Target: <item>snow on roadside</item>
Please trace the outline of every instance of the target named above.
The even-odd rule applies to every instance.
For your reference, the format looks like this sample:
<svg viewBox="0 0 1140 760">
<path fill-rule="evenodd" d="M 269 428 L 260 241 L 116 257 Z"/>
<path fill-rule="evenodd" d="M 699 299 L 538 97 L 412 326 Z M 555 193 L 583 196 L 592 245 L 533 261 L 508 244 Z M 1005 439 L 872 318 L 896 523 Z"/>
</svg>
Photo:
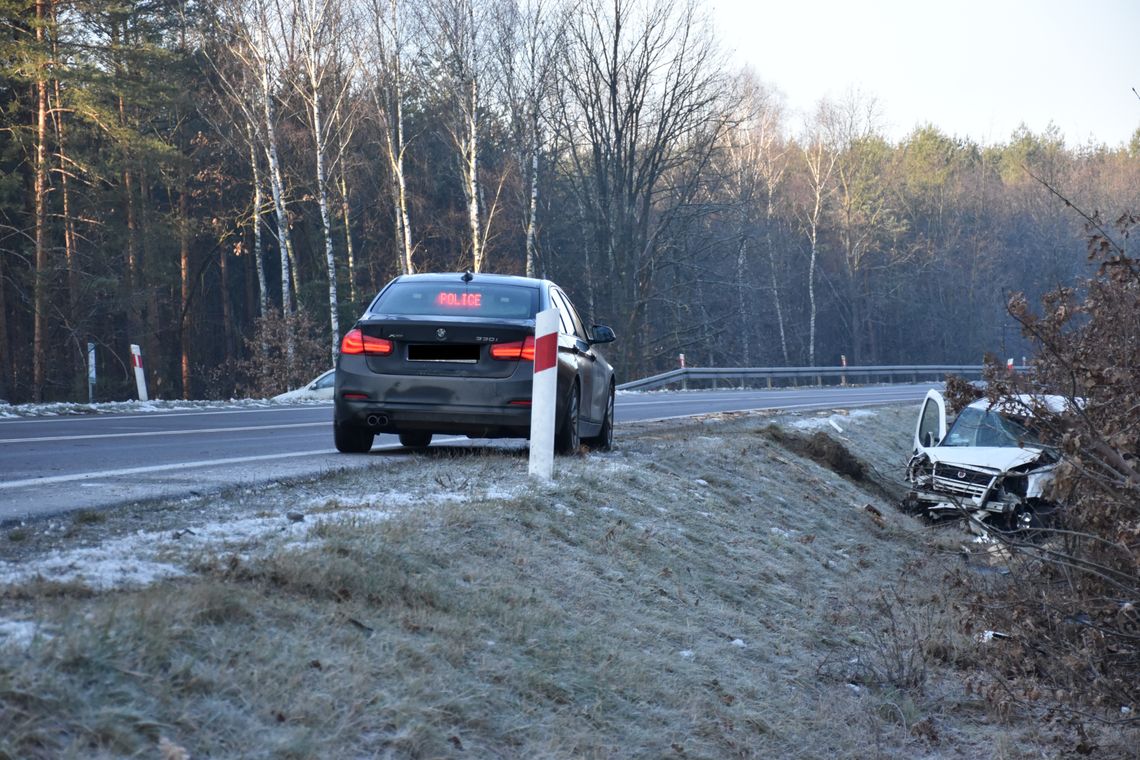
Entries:
<svg viewBox="0 0 1140 760">
<path fill-rule="evenodd" d="M 329 400 L 298 400 L 287 402 L 277 402 L 266 399 L 232 399 L 228 400 L 168 400 L 106 402 L 87 404 L 71 402 L 36 404 L 0 405 L 0 420 L 33 417 L 50 417 L 83 416 L 105 414 L 165 413 L 183 411 L 261 409 L 300 405 L 332 405 Z"/>
<path fill-rule="evenodd" d="M 478 499 L 508 499 L 520 495 L 527 486 L 507 487 L 496 485 L 487 488 L 448 493 L 395 491 L 368 494 L 320 495 L 295 503 L 284 513 L 219 519 L 183 529 L 142 530 L 85 547 L 53 550 L 40 557 L 13 562 L 0 560 L 0 588 L 38 581 L 81 585 L 94 591 L 107 591 L 125 587 L 145 586 L 166 579 L 187 575 L 192 561 L 211 554 L 235 554 L 244 559 L 287 545 L 300 549 L 310 544 L 310 535 L 323 524 L 349 519 L 359 523 L 382 522 L 398 512 L 419 506 L 472 501 Z"/>
<path fill-rule="evenodd" d="M 37 624 L 31 621 L 0 620 L 0 651 L 7 649 L 13 649 L 22 650 L 27 648 L 37 636 L 48 636 L 49 634 L 44 633 Z"/>
<path fill-rule="evenodd" d="M 829 428 L 842 433 L 843 424 L 853 419 L 871 417 L 876 416 L 876 410 L 856 408 L 838 413 L 829 414 L 825 412 L 818 416 L 790 420 L 786 423 L 789 427 L 804 431 L 812 431 L 825 430 Z"/>
</svg>

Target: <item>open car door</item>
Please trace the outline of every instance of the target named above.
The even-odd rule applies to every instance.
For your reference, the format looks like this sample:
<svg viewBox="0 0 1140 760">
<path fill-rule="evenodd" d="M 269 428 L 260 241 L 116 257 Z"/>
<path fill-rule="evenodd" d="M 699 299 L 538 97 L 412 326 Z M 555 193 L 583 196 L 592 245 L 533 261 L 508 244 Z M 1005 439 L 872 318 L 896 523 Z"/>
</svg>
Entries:
<svg viewBox="0 0 1140 760">
<path fill-rule="evenodd" d="M 916 453 L 936 445 L 945 438 L 947 431 L 947 418 L 945 401 L 941 393 L 932 389 L 927 394 L 921 409 L 916 428 L 914 439 L 914 448 Z"/>
</svg>

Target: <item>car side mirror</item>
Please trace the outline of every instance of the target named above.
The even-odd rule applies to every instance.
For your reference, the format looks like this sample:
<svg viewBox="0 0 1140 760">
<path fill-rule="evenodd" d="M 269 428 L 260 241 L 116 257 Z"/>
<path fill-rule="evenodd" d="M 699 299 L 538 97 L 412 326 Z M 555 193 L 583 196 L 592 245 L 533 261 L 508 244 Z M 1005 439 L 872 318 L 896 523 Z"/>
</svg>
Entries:
<svg viewBox="0 0 1140 760">
<path fill-rule="evenodd" d="M 590 338 L 589 342 L 592 344 L 602 344 L 612 342 L 616 340 L 616 336 L 614 332 L 609 326 L 603 325 L 592 325 L 590 332 Z"/>
<path fill-rule="evenodd" d="M 929 431 L 925 433 L 923 443 L 924 447 L 932 447 L 937 445 L 933 431 Z"/>
</svg>

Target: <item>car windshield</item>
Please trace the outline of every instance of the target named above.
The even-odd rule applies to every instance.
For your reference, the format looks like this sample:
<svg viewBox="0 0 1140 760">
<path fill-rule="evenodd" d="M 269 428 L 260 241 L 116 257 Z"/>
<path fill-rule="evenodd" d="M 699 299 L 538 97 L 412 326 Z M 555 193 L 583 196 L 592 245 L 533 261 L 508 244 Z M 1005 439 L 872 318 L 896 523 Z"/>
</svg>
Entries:
<svg viewBox="0 0 1140 760">
<path fill-rule="evenodd" d="M 973 407 L 966 407 L 958 416 L 941 445 L 961 447 L 973 446 L 980 447 L 1020 447 L 1027 444 L 1040 446 L 1040 441 L 1036 433 L 1018 422 L 995 411 Z"/>
<path fill-rule="evenodd" d="M 478 283 L 416 282 L 396 282 L 384 291 L 370 309 L 370 313 L 391 316 L 467 316 L 512 319 L 533 319 L 538 310 L 538 288 L 496 283 Z"/>
</svg>

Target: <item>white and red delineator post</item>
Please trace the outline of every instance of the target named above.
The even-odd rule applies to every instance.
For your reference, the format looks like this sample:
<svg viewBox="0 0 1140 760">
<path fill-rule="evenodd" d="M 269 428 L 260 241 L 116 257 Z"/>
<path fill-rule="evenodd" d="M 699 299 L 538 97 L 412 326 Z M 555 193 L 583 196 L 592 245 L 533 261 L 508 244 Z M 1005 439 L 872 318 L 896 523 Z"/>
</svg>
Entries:
<svg viewBox="0 0 1140 760">
<path fill-rule="evenodd" d="M 556 414 L 557 368 L 557 356 L 559 325 L 559 309 L 553 308 L 536 314 L 534 368 L 532 391 L 529 466 L 530 476 L 547 480 L 552 479 L 553 471 L 554 441 Z"/>
<path fill-rule="evenodd" d="M 134 370 L 139 401 L 148 401 L 148 397 L 146 383 L 142 361 L 140 345 L 135 344 L 130 345 Z"/>
</svg>

